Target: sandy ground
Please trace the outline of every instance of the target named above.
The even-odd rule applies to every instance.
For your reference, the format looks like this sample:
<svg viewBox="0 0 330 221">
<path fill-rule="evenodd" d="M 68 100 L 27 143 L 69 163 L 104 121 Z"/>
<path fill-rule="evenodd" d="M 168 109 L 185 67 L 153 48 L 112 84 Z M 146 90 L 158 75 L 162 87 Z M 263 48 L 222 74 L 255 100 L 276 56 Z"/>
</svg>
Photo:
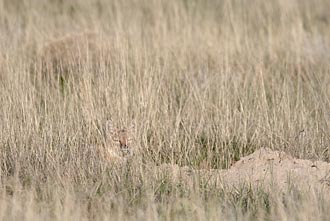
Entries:
<svg viewBox="0 0 330 221">
<path fill-rule="evenodd" d="M 249 155 L 242 158 L 227 170 L 196 170 L 186 167 L 179 167 L 176 165 L 168 165 L 166 164 L 159 167 L 172 181 L 178 180 L 186 180 L 185 185 L 193 185 L 193 179 L 191 179 L 194 175 L 198 174 L 203 178 L 207 179 L 211 182 L 230 187 L 238 188 L 243 185 L 251 185 L 255 187 L 261 186 L 265 188 L 271 187 L 275 187 L 281 190 L 286 190 L 291 187 L 304 190 L 312 188 L 322 189 L 330 191 L 330 163 L 319 161 L 313 161 L 293 158 L 284 152 L 276 151 L 266 148 L 262 148 Z"/>
<path fill-rule="evenodd" d="M 328 188 L 330 184 L 330 164 L 322 161 L 313 161 L 293 158 L 284 152 L 277 151 L 273 151 L 267 148 L 262 148 L 249 155 L 242 158 L 226 171 L 223 171 L 221 176 L 223 181 L 233 185 L 239 185 L 243 183 L 249 183 L 259 185 L 269 184 L 274 185 L 282 189 L 289 187 L 292 185 L 298 188 L 308 188 L 313 187 L 324 188 Z"/>
</svg>

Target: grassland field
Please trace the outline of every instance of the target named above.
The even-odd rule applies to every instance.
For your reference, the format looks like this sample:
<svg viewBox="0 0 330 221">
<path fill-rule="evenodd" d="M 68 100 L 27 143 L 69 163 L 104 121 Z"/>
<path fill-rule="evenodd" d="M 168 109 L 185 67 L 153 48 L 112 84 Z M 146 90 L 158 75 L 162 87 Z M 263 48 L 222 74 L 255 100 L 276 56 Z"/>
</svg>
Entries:
<svg viewBox="0 0 330 221">
<path fill-rule="evenodd" d="M 226 180 L 212 183 L 202 175 L 208 171 L 229 169 L 235 162 L 263 147 L 285 152 L 296 158 L 330 162 L 330 0 L 133 0 L 0 0 L 0 220 L 330 220 L 330 193 L 325 190 L 287 188 L 284 192 L 275 189 L 242 185 L 238 188 L 226 184 Z M 136 124 L 130 145 L 138 154 L 124 164 L 115 164 L 104 160 L 94 147 L 108 141 L 104 123 L 110 120 L 119 127 Z M 195 171 L 188 182 L 184 176 L 174 176 L 171 170 L 162 170 L 164 164 Z"/>
</svg>

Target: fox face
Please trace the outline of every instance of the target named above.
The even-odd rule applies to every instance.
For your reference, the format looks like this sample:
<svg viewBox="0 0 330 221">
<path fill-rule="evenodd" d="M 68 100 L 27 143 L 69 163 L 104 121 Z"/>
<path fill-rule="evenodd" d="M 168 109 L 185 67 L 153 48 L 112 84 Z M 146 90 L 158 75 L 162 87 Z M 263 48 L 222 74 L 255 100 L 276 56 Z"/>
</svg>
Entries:
<svg viewBox="0 0 330 221">
<path fill-rule="evenodd" d="M 118 142 L 119 142 L 119 145 L 120 149 L 124 155 L 130 154 L 131 151 L 129 146 L 128 143 L 130 139 L 128 133 L 127 129 L 119 129 L 113 139 Z"/>
<path fill-rule="evenodd" d="M 126 127 L 122 128 L 117 128 L 113 127 L 113 125 L 111 121 L 108 121 L 107 123 L 107 127 L 108 135 L 111 139 L 111 140 L 115 142 L 119 145 L 119 149 L 121 153 L 124 157 L 133 156 L 134 154 L 133 148 L 130 146 L 132 139 L 133 141 L 132 136 L 135 128 L 134 124 L 127 128 Z"/>
</svg>

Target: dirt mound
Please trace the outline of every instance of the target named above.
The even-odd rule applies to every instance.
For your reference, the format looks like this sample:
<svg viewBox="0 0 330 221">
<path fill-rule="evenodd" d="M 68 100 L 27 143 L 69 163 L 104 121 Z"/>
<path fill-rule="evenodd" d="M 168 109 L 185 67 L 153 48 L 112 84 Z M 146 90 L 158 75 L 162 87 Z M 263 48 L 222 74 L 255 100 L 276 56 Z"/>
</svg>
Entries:
<svg viewBox="0 0 330 221">
<path fill-rule="evenodd" d="M 278 187 L 281 189 L 286 188 L 292 185 L 298 188 L 323 187 L 330 187 L 330 164 L 322 161 L 314 161 L 298 159 L 294 158 L 283 152 L 277 151 L 273 151 L 267 148 L 263 148 L 256 151 L 252 154 L 242 158 L 227 170 L 224 170 L 221 174 L 221 180 L 224 182 L 234 186 L 241 185 L 245 183 L 260 185 L 270 184 Z"/>
<path fill-rule="evenodd" d="M 198 179 L 206 181 L 208 184 L 224 186 L 231 188 L 239 188 L 246 185 L 251 185 L 251 187 L 261 187 L 265 189 L 276 189 L 284 191 L 294 187 L 295 189 L 302 190 L 314 189 L 330 191 L 330 163 L 319 161 L 313 161 L 294 158 L 282 151 L 276 151 L 266 148 L 262 148 L 249 155 L 242 158 L 227 170 L 219 170 L 215 169 L 211 170 L 198 170 L 187 167 L 179 167 L 178 165 L 164 164 L 160 166 L 150 166 L 150 173 L 154 173 L 155 178 L 164 177 L 175 183 L 179 182 L 184 185 L 193 186 L 194 180 Z"/>
</svg>

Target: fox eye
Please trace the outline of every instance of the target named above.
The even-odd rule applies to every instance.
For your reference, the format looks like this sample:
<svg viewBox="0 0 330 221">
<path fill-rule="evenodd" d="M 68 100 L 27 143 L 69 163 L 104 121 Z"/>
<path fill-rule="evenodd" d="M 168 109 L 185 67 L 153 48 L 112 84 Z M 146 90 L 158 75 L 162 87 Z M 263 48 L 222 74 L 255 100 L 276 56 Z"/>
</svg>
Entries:
<svg viewBox="0 0 330 221">
<path fill-rule="evenodd" d="M 112 140 L 116 142 L 119 142 L 119 139 L 116 137 L 112 137 Z"/>
</svg>

